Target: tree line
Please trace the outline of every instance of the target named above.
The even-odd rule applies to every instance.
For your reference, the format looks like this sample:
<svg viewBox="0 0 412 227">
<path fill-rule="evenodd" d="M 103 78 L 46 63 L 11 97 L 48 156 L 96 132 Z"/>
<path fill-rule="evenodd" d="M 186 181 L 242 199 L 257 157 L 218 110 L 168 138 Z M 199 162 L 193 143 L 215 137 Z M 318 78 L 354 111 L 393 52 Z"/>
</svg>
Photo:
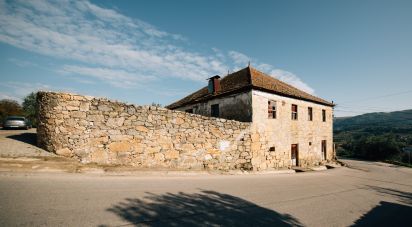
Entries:
<svg viewBox="0 0 412 227">
<path fill-rule="evenodd" d="M 405 148 L 412 147 L 412 129 L 403 129 L 409 132 L 402 131 L 402 133 L 397 133 L 396 128 L 392 130 L 387 129 L 382 131 L 382 129 L 374 131 L 370 129 L 366 130 L 350 131 L 335 133 L 335 141 L 337 145 L 337 155 L 377 161 L 389 161 L 409 164 L 410 162 L 409 152 L 405 152 Z"/>
</svg>

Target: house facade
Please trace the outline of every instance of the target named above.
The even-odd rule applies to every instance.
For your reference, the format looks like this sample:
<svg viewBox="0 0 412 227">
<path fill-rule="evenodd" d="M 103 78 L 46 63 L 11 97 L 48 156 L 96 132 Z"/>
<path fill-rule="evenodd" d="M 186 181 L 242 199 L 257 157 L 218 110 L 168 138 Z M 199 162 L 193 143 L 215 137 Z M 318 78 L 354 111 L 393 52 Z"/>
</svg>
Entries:
<svg viewBox="0 0 412 227">
<path fill-rule="evenodd" d="M 218 75 L 209 79 L 209 85 L 166 107 L 168 108 L 201 115 L 221 118 L 251 123 L 251 131 L 256 132 L 251 134 L 253 143 L 252 148 L 252 165 L 256 164 L 260 165 L 260 169 L 289 167 L 298 166 L 304 167 L 318 165 L 335 159 L 333 140 L 333 110 L 334 104 L 307 93 L 248 66 L 243 69 L 228 75 L 221 79 Z"/>
</svg>

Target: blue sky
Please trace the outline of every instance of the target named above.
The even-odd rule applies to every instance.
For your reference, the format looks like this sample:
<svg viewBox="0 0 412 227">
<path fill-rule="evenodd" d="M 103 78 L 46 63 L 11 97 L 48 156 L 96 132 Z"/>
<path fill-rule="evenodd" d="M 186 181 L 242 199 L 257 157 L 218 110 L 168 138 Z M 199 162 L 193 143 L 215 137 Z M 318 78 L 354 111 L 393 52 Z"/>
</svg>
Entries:
<svg viewBox="0 0 412 227">
<path fill-rule="evenodd" d="M 252 66 L 308 92 L 338 104 L 335 116 L 355 115 L 370 112 L 412 109 L 412 1 L 228 1 L 152 1 L 8 1 L 0 0 L 0 99 L 7 98 L 20 100 L 31 91 L 42 90 L 65 91 L 109 98 L 136 104 L 160 103 L 166 105 L 206 85 L 206 78 L 217 74 L 224 75 L 244 67 L 250 62 Z"/>
</svg>

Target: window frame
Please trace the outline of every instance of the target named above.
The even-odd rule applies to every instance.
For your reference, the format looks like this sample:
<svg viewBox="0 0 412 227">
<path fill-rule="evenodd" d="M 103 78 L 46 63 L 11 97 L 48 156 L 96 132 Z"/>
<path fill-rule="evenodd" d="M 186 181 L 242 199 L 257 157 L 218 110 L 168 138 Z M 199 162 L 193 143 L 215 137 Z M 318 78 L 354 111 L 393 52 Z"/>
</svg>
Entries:
<svg viewBox="0 0 412 227">
<path fill-rule="evenodd" d="M 219 104 L 212 104 L 211 107 L 211 117 L 214 117 L 219 118 L 220 116 L 220 109 Z"/>
<path fill-rule="evenodd" d="M 292 161 L 294 156 L 293 155 L 295 152 L 295 159 L 296 161 L 294 166 L 299 166 L 299 144 L 291 144 L 291 155 L 290 157 Z M 292 164 L 293 166 L 293 163 Z"/>
<path fill-rule="evenodd" d="M 326 110 L 324 109 L 322 109 L 322 122 L 326 122 Z"/>
<path fill-rule="evenodd" d="M 277 119 L 277 102 L 273 100 L 268 100 L 268 118 L 271 119 Z"/>
<path fill-rule="evenodd" d="M 313 121 L 313 107 L 308 107 L 308 121 Z"/>
<path fill-rule="evenodd" d="M 327 160 L 327 140 L 321 140 L 321 155 L 322 161 Z"/>
<path fill-rule="evenodd" d="M 294 120 L 298 120 L 298 105 L 294 104 L 292 104 L 291 107 L 291 119 Z M 296 110 L 294 110 L 294 107 L 296 107 Z"/>
</svg>

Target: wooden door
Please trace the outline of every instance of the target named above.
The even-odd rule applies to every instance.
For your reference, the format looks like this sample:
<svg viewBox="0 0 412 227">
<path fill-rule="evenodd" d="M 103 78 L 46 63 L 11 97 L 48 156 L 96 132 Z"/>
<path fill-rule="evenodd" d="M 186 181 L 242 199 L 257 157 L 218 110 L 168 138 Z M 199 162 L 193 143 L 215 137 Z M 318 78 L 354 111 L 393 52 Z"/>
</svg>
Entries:
<svg viewBox="0 0 412 227">
<path fill-rule="evenodd" d="M 298 160 L 298 144 L 292 144 L 291 147 L 291 156 L 292 166 L 297 166 L 299 165 Z"/>
<path fill-rule="evenodd" d="M 322 160 L 326 160 L 327 159 L 326 150 L 327 146 L 326 148 L 326 140 L 322 140 L 321 149 L 321 154 Z"/>
</svg>

